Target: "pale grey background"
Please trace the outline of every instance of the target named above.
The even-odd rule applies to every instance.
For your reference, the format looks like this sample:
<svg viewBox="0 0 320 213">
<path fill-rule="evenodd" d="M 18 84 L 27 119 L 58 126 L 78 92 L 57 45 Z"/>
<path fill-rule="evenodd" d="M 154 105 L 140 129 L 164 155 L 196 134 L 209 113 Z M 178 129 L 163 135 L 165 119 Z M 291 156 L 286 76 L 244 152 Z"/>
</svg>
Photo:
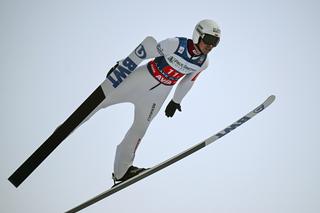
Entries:
<svg viewBox="0 0 320 213">
<path fill-rule="evenodd" d="M 129 104 L 114 106 L 100 112 L 91 120 L 71 135 L 17 190 L 6 180 L 12 173 L 79 105 L 103 80 L 108 69 L 118 60 L 128 55 L 145 36 L 152 35 L 158 40 L 176 36 L 191 36 L 195 24 L 201 19 L 212 18 L 220 24 L 222 31 L 222 42 L 210 56 L 211 65 L 198 79 L 194 87 L 182 103 L 183 112 L 169 119 L 164 116 L 163 109 L 150 127 L 138 151 L 135 164 L 139 166 L 152 166 L 214 134 L 252 109 L 271 94 L 277 95 L 276 102 L 260 115 L 216 143 L 172 166 L 83 211 L 89 213 L 112 212 L 164 212 L 275 213 L 316 213 L 320 211 L 319 134 L 319 55 L 320 47 L 319 14 L 320 4 L 317 0 L 293 1 L 272 0 L 260 1 L 138 1 L 69 0 L 41 1 L 0 0 L 0 82 L 1 105 L 0 174 L 0 213 L 41 212 L 51 213 L 62 212 L 98 194 L 112 185 L 111 175 L 115 149 L 132 122 L 133 107 Z"/>
</svg>

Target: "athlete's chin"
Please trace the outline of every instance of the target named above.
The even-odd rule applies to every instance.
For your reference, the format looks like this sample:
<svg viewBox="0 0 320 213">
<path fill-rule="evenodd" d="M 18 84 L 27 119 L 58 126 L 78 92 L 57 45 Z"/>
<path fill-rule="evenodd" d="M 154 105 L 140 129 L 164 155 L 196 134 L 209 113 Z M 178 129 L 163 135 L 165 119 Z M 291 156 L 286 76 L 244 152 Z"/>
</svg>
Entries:
<svg viewBox="0 0 320 213">
<path fill-rule="evenodd" d="M 209 49 L 205 48 L 205 50 L 204 48 L 202 52 L 205 54 L 207 54 L 213 49 L 211 48 Z"/>
</svg>

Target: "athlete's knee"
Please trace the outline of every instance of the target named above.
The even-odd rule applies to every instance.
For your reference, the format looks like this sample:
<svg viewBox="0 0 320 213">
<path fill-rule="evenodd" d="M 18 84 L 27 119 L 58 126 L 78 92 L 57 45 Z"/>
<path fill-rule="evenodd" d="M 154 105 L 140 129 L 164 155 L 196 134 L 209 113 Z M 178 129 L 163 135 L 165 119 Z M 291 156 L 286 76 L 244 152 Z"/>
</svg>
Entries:
<svg viewBox="0 0 320 213">
<path fill-rule="evenodd" d="M 131 128 L 137 135 L 139 135 L 140 138 L 142 138 L 145 134 L 149 125 L 149 122 L 140 122 L 134 121 Z"/>
</svg>

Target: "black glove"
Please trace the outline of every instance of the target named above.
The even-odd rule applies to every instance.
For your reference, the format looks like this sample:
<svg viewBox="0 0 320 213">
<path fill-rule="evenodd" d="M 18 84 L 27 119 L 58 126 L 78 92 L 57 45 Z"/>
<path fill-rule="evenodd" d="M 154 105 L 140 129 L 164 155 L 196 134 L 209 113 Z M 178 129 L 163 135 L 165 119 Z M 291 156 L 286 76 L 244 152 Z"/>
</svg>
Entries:
<svg viewBox="0 0 320 213">
<path fill-rule="evenodd" d="M 107 74 L 107 77 L 118 67 L 119 63 L 118 61 L 116 64 L 117 65 L 115 65 L 111 68 Z"/>
<path fill-rule="evenodd" d="M 173 117 L 174 114 L 177 109 L 181 112 L 181 105 L 177 103 L 175 103 L 172 99 L 169 104 L 168 104 L 166 108 L 165 113 L 167 117 Z"/>
</svg>

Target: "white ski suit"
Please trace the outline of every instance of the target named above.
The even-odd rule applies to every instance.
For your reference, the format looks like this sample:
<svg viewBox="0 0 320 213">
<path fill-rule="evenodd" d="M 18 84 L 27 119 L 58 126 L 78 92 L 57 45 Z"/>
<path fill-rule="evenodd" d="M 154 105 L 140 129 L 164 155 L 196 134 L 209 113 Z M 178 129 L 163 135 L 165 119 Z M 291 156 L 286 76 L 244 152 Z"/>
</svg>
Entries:
<svg viewBox="0 0 320 213">
<path fill-rule="evenodd" d="M 106 79 L 101 86 L 106 97 L 104 101 L 88 116 L 87 120 L 96 112 L 101 109 L 119 103 L 130 102 L 134 104 L 134 121 L 121 143 L 117 147 L 114 165 L 114 174 L 117 179 L 121 178 L 132 164 L 134 159 L 136 150 L 153 118 L 156 116 L 172 88 L 177 81 L 181 79 L 176 89 L 172 100 L 176 103 L 180 103 L 192 86 L 196 78 L 200 72 L 207 68 L 208 64 L 207 55 L 196 55 L 193 42 L 191 39 L 179 37 L 164 40 L 158 43 L 157 48 L 159 56 L 150 61 L 146 65 L 138 66 L 130 75 L 122 75 L 123 81 L 116 81 L 116 71 L 112 71 L 108 74 Z"/>
</svg>

